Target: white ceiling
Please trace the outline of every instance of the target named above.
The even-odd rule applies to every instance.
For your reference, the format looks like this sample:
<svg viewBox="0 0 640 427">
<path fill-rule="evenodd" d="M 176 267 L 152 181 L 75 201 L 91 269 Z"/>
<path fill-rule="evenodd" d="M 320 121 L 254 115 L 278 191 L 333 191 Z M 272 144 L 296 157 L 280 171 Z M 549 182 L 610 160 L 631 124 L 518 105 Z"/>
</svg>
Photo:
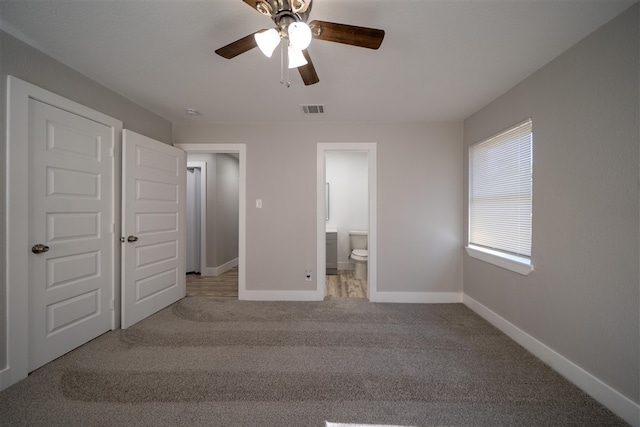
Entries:
<svg viewBox="0 0 640 427">
<path fill-rule="evenodd" d="M 280 65 L 278 54 L 267 60 L 256 48 L 229 61 L 215 54 L 216 49 L 259 29 L 272 27 L 272 21 L 257 12 L 240 0 L 182 1 L 1 1 L 0 6 L 0 28 L 102 84 L 174 123 L 186 121 L 217 122 L 285 122 L 296 121 L 393 122 L 462 120 L 506 91 L 631 5 L 627 2 L 585 0 L 573 1 L 513 0 L 509 1 L 442 1 L 352 0 L 342 1 L 314 0 L 310 19 L 315 19 L 385 29 L 387 35 L 378 51 L 314 40 L 308 48 L 321 82 L 312 86 L 304 86 L 297 71 L 292 69 L 290 89 L 280 84 Z M 299 104 L 324 104 L 327 112 L 322 116 L 303 116 Z M 197 108 L 203 114 L 198 117 L 186 116 L 185 108 Z"/>
</svg>

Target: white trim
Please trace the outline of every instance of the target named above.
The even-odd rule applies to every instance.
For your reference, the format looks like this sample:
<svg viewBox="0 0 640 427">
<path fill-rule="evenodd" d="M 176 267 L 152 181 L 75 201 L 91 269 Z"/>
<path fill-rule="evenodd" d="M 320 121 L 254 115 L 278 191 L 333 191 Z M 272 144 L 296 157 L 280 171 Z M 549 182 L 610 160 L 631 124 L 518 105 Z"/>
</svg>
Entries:
<svg viewBox="0 0 640 427">
<path fill-rule="evenodd" d="M 112 128 L 113 142 L 115 148 L 112 168 L 113 180 L 112 222 L 115 226 L 115 236 L 120 236 L 120 218 L 114 213 L 119 209 L 120 191 L 120 142 L 123 122 L 12 76 L 7 76 L 6 138 L 7 144 L 6 167 L 6 281 L 7 299 L 6 303 L 7 323 L 7 366 L 0 374 L 0 391 L 26 377 L 28 373 L 28 242 L 25 238 L 28 234 L 28 196 L 28 178 L 29 174 L 28 143 L 29 99 L 34 99 L 103 124 Z M 119 328 L 119 303 L 120 277 L 119 273 L 120 245 L 114 242 L 113 265 L 112 298 L 118 302 L 112 313 L 112 328 Z"/>
<path fill-rule="evenodd" d="M 640 405 L 634 402 L 573 362 L 560 354 L 477 301 L 464 293 L 462 302 L 468 307 L 493 325 L 574 384 L 631 425 L 640 426 Z"/>
<path fill-rule="evenodd" d="M 370 296 L 370 302 L 385 303 L 427 303 L 431 304 L 444 303 L 458 303 L 462 302 L 462 292 L 378 292 L 375 294 Z"/>
<path fill-rule="evenodd" d="M 187 161 L 187 167 L 199 168 L 201 181 L 200 184 L 200 202 L 201 206 L 200 221 L 200 232 L 201 236 L 200 241 L 200 268 L 201 276 L 206 267 L 206 247 L 207 239 L 206 241 L 207 231 L 206 222 L 207 208 L 207 166 L 208 166 L 206 161 Z M 203 239 L 202 236 L 206 236 Z"/>
<path fill-rule="evenodd" d="M 472 245 L 470 245 L 465 247 L 467 254 L 472 257 L 492 264 L 526 276 L 530 274 L 534 269 L 529 258 L 522 257 Z"/>
<path fill-rule="evenodd" d="M 317 200 L 316 204 L 317 212 L 317 271 L 316 276 L 317 284 L 316 293 L 323 299 L 326 293 L 326 234 L 325 199 L 325 184 L 326 180 L 325 169 L 325 151 L 358 151 L 367 152 L 368 156 L 369 216 L 368 245 L 368 294 L 371 301 L 376 300 L 377 288 L 377 143 L 317 143 Z"/>
<path fill-rule="evenodd" d="M 354 262 L 344 261 L 339 261 L 338 264 L 338 270 L 354 270 L 355 268 L 355 264 Z"/>
<path fill-rule="evenodd" d="M 239 159 L 239 243 L 238 264 L 239 268 L 238 277 L 238 296 L 241 301 L 247 299 L 246 278 L 246 179 L 246 172 L 247 168 L 246 161 L 246 144 L 231 144 L 201 143 L 195 144 L 191 143 L 189 144 L 174 144 L 174 146 L 183 150 L 188 153 L 198 154 L 219 153 L 238 153 Z M 208 271 L 208 268 L 204 270 Z"/>
<path fill-rule="evenodd" d="M 265 291 L 251 290 L 245 290 L 243 300 L 262 301 L 322 301 L 324 298 L 324 292 L 320 293 L 317 291 L 289 291 L 269 290 Z"/>
<path fill-rule="evenodd" d="M 205 267 L 201 273 L 201 277 L 208 276 L 218 276 L 235 267 L 239 265 L 238 257 L 234 259 L 216 267 Z"/>
<path fill-rule="evenodd" d="M 231 269 L 239 265 L 238 257 L 234 259 L 229 261 L 215 268 L 216 270 L 217 275 L 220 275 Z"/>
<path fill-rule="evenodd" d="M 203 277 L 214 277 L 219 275 L 216 267 L 205 267 L 201 269 L 200 276 Z"/>
<path fill-rule="evenodd" d="M 15 382 L 11 382 L 11 373 L 10 368 L 6 367 L 4 369 L 0 370 L 0 391 L 1 391 L 7 388 L 13 384 Z"/>
</svg>

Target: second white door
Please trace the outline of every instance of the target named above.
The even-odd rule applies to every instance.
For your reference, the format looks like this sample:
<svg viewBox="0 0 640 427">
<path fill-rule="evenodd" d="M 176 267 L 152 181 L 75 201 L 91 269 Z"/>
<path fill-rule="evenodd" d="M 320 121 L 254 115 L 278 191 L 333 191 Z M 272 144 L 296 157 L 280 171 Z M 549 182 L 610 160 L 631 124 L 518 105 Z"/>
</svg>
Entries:
<svg viewBox="0 0 640 427">
<path fill-rule="evenodd" d="M 123 130 L 122 233 L 122 328 L 126 328 L 184 297 L 186 293 L 185 261 L 186 257 L 185 237 L 186 215 L 186 153 L 181 150 L 127 130 Z"/>
</svg>

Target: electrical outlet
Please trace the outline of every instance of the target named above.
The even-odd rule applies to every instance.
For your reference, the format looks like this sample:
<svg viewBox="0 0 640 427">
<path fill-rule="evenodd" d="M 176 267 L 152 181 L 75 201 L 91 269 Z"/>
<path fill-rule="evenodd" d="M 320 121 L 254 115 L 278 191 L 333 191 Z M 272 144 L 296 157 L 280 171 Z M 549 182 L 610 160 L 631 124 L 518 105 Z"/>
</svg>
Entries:
<svg viewBox="0 0 640 427">
<path fill-rule="evenodd" d="M 308 281 L 312 281 L 312 271 L 310 270 L 306 270 L 305 273 L 305 280 Z"/>
</svg>

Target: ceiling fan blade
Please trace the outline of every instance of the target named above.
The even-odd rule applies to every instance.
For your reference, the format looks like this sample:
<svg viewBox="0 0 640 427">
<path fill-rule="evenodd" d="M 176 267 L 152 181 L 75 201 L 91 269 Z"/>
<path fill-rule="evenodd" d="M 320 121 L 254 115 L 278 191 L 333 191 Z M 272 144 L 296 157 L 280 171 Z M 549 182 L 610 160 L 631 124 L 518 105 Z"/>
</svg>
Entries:
<svg viewBox="0 0 640 427">
<path fill-rule="evenodd" d="M 304 56 L 307 61 L 307 64 L 302 66 L 298 67 L 299 72 L 303 81 L 305 85 L 312 85 L 319 82 L 319 79 L 308 52 L 305 48 L 302 52 Z"/>
<path fill-rule="evenodd" d="M 313 38 L 328 41 L 362 47 L 372 49 L 378 49 L 382 42 L 385 34 L 384 30 L 335 23 L 315 20 L 308 25 L 311 26 Z"/>
<path fill-rule="evenodd" d="M 254 35 L 261 32 L 266 30 L 263 29 L 233 42 L 227 45 L 216 50 L 215 53 L 227 59 L 231 59 L 256 47 L 257 46 Z"/>
</svg>

